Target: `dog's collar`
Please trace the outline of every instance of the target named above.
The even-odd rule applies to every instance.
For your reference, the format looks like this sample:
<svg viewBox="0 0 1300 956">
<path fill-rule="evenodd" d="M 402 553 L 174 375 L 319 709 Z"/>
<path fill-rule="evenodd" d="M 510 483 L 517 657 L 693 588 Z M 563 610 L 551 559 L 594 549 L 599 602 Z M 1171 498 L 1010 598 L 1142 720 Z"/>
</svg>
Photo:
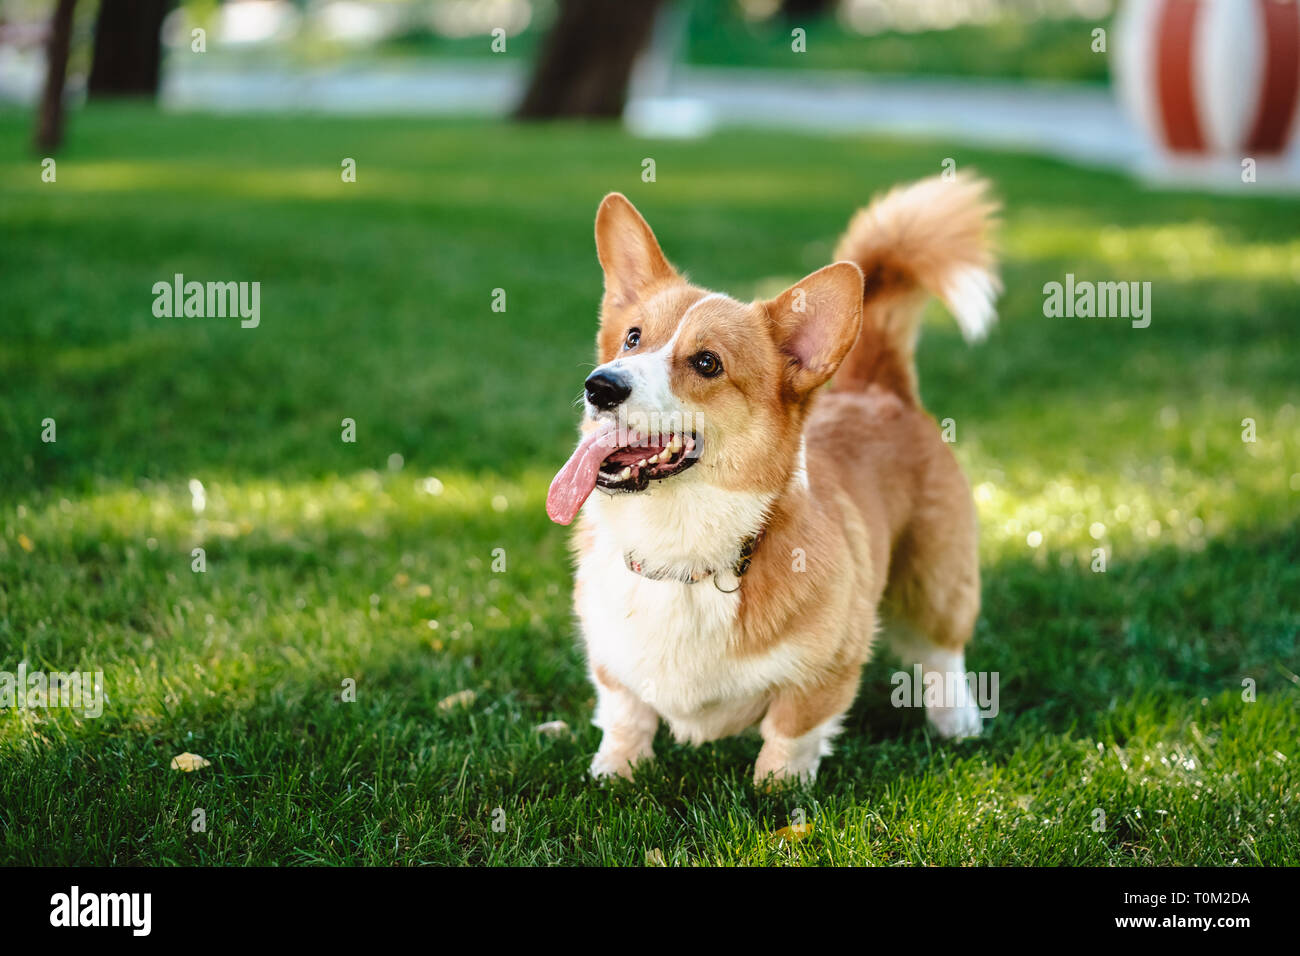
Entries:
<svg viewBox="0 0 1300 956">
<path fill-rule="evenodd" d="M 626 567 L 633 572 L 653 580 L 669 580 L 687 584 L 698 583 L 712 576 L 716 587 L 725 593 L 731 593 L 739 588 L 741 579 L 749 569 L 754 551 L 765 534 L 766 528 L 762 527 L 757 533 L 742 540 L 736 561 L 727 569 L 710 569 L 702 571 L 685 572 L 669 567 L 656 567 L 634 557 L 630 551 L 624 553 Z M 719 582 L 720 573 L 725 570 L 735 577 L 735 587 L 723 588 Z"/>
</svg>

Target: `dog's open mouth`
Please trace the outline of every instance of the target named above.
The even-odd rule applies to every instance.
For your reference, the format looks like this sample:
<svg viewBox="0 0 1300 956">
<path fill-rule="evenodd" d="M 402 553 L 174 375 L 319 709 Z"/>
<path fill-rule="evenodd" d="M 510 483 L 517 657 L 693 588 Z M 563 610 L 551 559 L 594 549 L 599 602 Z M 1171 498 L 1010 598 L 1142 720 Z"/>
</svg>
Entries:
<svg viewBox="0 0 1300 956">
<path fill-rule="evenodd" d="M 658 441 L 638 441 L 615 450 L 601 462 L 597 478 L 597 485 L 605 489 L 623 491 L 641 491 L 647 488 L 651 480 L 660 480 L 679 473 L 694 464 L 697 459 L 695 452 L 697 441 L 694 435 L 669 435 Z"/>
<path fill-rule="evenodd" d="M 645 490 L 651 481 L 664 479 L 683 471 L 698 460 L 699 446 L 695 434 L 675 434 L 649 439 L 620 434 L 614 422 L 606 422 L 585 434 L 572 455 L 553 479 L 547 497 L 547 512 L 553 521 L 566 525 L 572 522 L 583 504 L 597 485 L 609 491 L 637 492 Z"/>
</svg>

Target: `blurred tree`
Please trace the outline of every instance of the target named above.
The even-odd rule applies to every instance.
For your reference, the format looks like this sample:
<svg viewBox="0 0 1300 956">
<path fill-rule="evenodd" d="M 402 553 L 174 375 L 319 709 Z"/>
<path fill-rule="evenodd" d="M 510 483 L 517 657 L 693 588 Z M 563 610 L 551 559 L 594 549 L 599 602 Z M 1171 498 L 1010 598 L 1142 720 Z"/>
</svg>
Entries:
<svg viewBox="0 0 1300 956">
<path fill-rule="evenodd" d="M 70 47 L 73 18 L 76 0 L 58 0 L 51 22 L 46 51 L 46 77 L 41 101 L 37 117 L 37 125 L 34 140 L 37 149 L 47 153 L 55 151 L 62 142 L 64 122 L 63 98 Z"/>
<path fill-rule="evenodd" d="M 161 26 L 172 0 L 101 0 L 95 31 L 92 66 L 88 83 L 88 95 L 92 97 L 137 96 L 156 97 L 159 85 L 161 61 Z"/>
<path fill-rule="evenodd" d="M 637 57 L 648 42 L 661 0 L 561 0 L 557 18 L 543 43 L 527 92 L 515 115 L 524 119 L 539 119 L 563 117 L 620 117 L 625 105 L 631 71 Z"/>
</svg>

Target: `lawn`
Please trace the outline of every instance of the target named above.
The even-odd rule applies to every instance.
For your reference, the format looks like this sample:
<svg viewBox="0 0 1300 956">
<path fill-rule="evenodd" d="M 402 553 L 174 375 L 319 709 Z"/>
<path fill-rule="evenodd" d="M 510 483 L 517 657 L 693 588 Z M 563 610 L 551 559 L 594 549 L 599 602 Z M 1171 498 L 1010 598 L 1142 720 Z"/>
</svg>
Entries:
<svg viewBox="0 0 1300 956">
<path fill-rule="evenodd" d="M 108 701 L 97 720 L 65 710 L 0 709 L 0 863 L 179 864 L 641 864 L 660 855 L 669 864 L 1300 864 L 1300 529 L 1300 395 L 1295 324 L 1300 308 L 1300 201 L 1144 192 L 1120 177 L 1037 158 L 921 142 L 729 132 L 702 142 L 648 142 L 602 127 L 545 128 L 385 119 L 176 117 L 122 106 L 77 112 L 52 184 L 26 150 L 28 117 L 0 113 L 0 437 L 0 670 L 103 671 Z M 892 660 L 872 662 L 839 749 L 810 789 L 758 795 L 749 783 L 758 740 L 744 736 L 692 751 L 660 735 L 658 763 L 634 783 L 598 788 L 584 774 L 598 737 L 570 608 L 566 532 L 545 519 L 548 479 L 572 448 L 579 385 L 591 358 L 600 282 L 590 225 L 601 195 L 622 189 L 645 211 L 671 257 L 701 282 L 749 297 L 823 265 L 851 209 L 888 183 L 937 172 L 945 156 L 990 175 L 1006 202 L 1002 322 L 985 344 L 969 349 L 936 307 L 920 350 L 922 392 L 935 417 L 950 418 L 981 511 L 985 606 L 968 665 L 1000 674 L 1000 712 L 980 739 L 952 745 L 930 736 L 920 711 L 890 707 Z M 237 319 L 154 317 L 152 285 L 173 277 L 261 282 L 261 325 L 244 330 Z M 1153 320 L 1044 318 L 1042 285 L 1065 277 L 1152 282 Z M 804 817 L 813 831 L 792 845 L 773 834 Z M 183 751 L 211 761 L 191 774 L 169 768 Z M 562 719 L 572 736 L 543 737 L 534 726 Z M 342 158 L 356 158 L 357 182 L 341 182 Z M 656 159 L 657 182 L 641 182 L 642 158 Z"/>
</svg>

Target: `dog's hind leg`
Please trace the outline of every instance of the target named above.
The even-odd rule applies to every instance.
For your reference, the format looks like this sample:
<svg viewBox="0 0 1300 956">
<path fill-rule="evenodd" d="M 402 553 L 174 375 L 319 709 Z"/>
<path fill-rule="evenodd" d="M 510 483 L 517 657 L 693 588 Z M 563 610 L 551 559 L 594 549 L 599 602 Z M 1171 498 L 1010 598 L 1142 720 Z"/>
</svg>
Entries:
<svg viewBox="0 0 1300 956">
<path fill-rule="evenodd" d="M 982 728 L 982 718 L 969 682 L 962 648 L 955 649 L 939 646 L 925 634 L 891 616 L 888 631 L 890 644 L 908 666 L 920 665 L 922 677 L 922 693 L 927 721 L 942 738 L 957 739 L 979 736 Z"/>
<path fill-rule="evenodd" d="M 980 734 L 982 718 L 968 681 L 964 653 L 979 614 L 980 592 L 974 509 L 959 473 L 960 486 L 943 497 L 943 507 L 920 508 L 902 539 L 896 546 L 883 615 L 887 640 L 908 667 L 920 664 L 927 721 L 942 737 L 958 739 Z"/>
</svg>

